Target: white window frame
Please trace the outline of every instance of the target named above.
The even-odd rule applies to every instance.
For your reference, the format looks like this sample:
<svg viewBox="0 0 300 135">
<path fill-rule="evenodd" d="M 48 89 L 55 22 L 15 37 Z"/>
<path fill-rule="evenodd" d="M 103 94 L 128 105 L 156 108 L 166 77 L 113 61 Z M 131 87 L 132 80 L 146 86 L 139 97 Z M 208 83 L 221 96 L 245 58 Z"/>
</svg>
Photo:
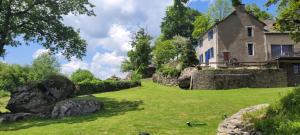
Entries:
<svg viewBox="0 0 300 135">
<path fill-rule="evenodd" d="M 253 37 L 254 37 L 255 31 L 254 33 L 255 27 L 256 26 L 246 26 L 246 31 L 247 37 Z M 251 33 L 252 31 L 251 36 L 248 35 L 248 28 L 251 28 L 252 29 Z"/>
<path fill-rule="evenodd" d="M 250 56 L 255 56 L 255 43 L 253 42 L 248 42 L 246 43 L 247 55 Z M 249 44 L 252 44 L 253 48 L 252 49 L 252 55 L 249 54 Z"/>
</svg>

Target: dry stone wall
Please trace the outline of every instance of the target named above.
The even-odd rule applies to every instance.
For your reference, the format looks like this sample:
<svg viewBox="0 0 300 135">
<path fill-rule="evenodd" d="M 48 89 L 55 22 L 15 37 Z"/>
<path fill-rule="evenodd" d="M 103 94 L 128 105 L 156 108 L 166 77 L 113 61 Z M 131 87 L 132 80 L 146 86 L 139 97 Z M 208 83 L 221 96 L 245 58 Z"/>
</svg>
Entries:
<svg viewBox="0 0 300 135">
<path fill-rule="evenodd" d="M 202 70 L 195 72 L 192 76 L 192 89 L 216 90 L 226 89 L 245 88 L 247 87 L 252 88 L 259 88 L 280 87 L 286 87 L 288 86 L 287 81 L 287 72 L 283 70 L 271 69 L 234 69 L 230 70 Z"/>
</svg>

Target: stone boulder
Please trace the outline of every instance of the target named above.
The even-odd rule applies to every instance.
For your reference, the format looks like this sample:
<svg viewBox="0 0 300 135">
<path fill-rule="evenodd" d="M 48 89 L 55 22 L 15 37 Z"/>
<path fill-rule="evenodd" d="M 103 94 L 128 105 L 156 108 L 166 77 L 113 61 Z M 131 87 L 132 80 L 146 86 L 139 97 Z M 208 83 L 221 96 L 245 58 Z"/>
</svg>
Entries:
<svg viewBox="0 0 300 135">
<path fill-rule="evenodd" d="M 4 113 L 6 114 L 1 114 L 0 117 L 0 123 L 7 123 L 14 122 L 26 119 L 33 117 L 33 115 L 29 113 L 18 113 L 14 114 L 10 113 Z"/>
<path fill-rule="evenodd" d="M 178 84 L 180 88 L 185 89 L 190 89 L 191 85 L 190 87 L 191 82 L 191 78 L 193 73 L 197 71 L 199 69 L 192 67 L 190 67 L 185 69 L 181 72 L 180 78 L 179 76 L 178 80 Z"/>
<path fill-rule="evenodd" d="M 50 114 L 56 102 L 58 102 L 72 97 L 74 93 L 76 88 L 72 81 L 71 81 L 67 78 L 63 76 L 57 75 L 52 75 L 45 79 L 44 81 L 17 88 L 16 90 L 11 93 L 11 97 L 6 108 L 9 110 L 13 113 L 28 113 L 46 115 Z"/>
<path fill-rule="evenodd" d="M 76 116 L 85 115 L 97 112 L 103 109 L 104 105 L 103 103 L 96 100 L 91 100 L 68 99 L 70 100 L 65 100 L 57 103 L 54 108 L 51 114 L 51 117 L 54 118 L 60 118 L 72 116 Z"/>
</svg>

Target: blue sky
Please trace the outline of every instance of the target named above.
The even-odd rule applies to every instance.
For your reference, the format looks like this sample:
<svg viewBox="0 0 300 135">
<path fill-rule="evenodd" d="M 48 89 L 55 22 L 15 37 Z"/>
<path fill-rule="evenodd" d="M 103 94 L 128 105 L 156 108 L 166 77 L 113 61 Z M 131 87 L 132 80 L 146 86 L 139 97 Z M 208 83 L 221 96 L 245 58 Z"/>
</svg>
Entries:
<svg viewBox="0 0 300 135">
<path fill-rule="evenodd" d="M 104 79 L 112 75 L 116 75 L 124 77 L 126 74 L 120 72 L 120 63 L 126 58 L 126 54 L 130 47 L 129 43 L 131 32 L 136 30 L 139 27 L 146 27 L 147 30 L 154 38 L 161 33 L 159 28 L 161 20 L 165 13 L 165 9 L 168 5 L 172 4 L 172 0 L 89 0 L 96 5 L 95 12 L 97 15 L 96 17 L 78 16 L 69 15 L 64 17 L 64 23 L 67 25 L 81 30 L 81 35 L 88 43 L 87 56 L 82 60 L 73 59 L 70 61 L 65 60 L 61 55 L 57 55 L 62 67 L 62 72 L 65 74 L 70 74 L 79 68 L 91 70 L 97 77 Z M 33 42 L 30 46 L 20 46 L 16 48 L 10 47 L 6 47 L 7 51 L 4 61 L 13 64 L 31 64 L 32 60 L 41 53 L 46 51 L 43 47 Z M 190 0 L 189 6 L 202 12 L 206 12 L 208 10 L 209 4 L 214 0 Z M 264 6 L 267 0 L 243 0 L 243 4 L 255 3 L 263 9 L 267 10 Z M 271 6 L 267 11 L 275 15 L 276 13 L 275 8 Z"/>
</svg>

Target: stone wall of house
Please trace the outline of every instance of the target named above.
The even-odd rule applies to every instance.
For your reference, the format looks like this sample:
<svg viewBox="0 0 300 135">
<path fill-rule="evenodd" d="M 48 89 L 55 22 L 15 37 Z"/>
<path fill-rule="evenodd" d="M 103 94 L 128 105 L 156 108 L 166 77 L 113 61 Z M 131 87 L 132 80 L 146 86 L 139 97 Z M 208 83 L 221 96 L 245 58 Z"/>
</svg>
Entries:
<svg viewBox="0 0 300 135">
<path fill-rule="evenodd" d="M 244 88 L 248 87 L 251 88 L 260 88 L 281 87 L 286 87 L 288 86 L 287 79 L 287 72 L 283 70 L 271 69 L 235 69 L 231 70 L 202 70 L 195 72 L 192 76 L 192 89 L 215 90 L 225 89 Z"/>
<path fill-rule="evenodd" d="M 294 73 L 293 64 L 287 63 L 282 63 L 281 68 L 285 70 L 286 72 L 287 70 L 287 76 L 288 76 L 287 80 L 288 86 L 295 87 L 293 86 L 298 86 L 300 83 L 300 75 L 298 74 L 296 74 Z"/>
<path fill-rule="evenodd" d="M 152 78 L 153 80 L 153 82 L 165 85 L 174 86 L 178 86 L 178 77 L 169 77 L 163 76 L 163 75 L 159 73 L 155 73 Z"/>
</svg>

